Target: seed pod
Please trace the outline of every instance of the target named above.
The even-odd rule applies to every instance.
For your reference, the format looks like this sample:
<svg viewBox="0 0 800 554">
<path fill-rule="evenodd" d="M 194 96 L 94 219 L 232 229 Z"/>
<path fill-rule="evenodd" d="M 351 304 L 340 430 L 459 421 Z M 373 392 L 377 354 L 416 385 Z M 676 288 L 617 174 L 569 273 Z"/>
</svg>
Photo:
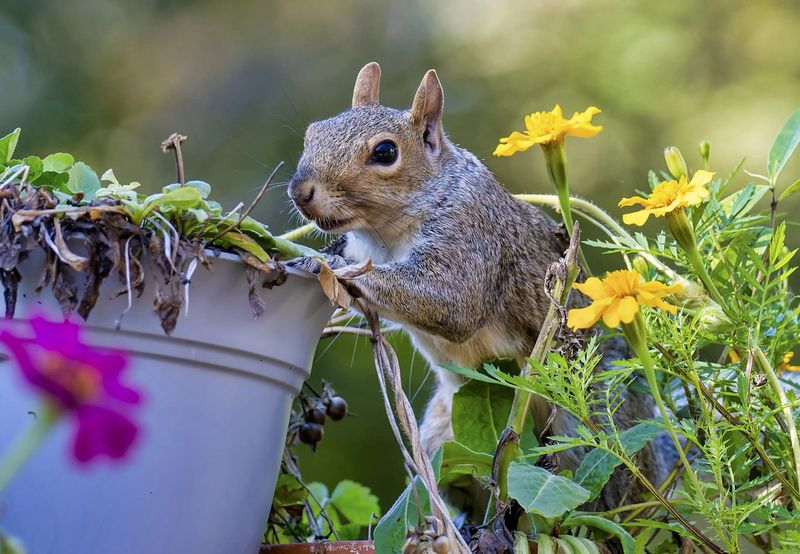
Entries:
<svg viewBox="0 0 800 554">
<path fill-rule="evenodd" d="M 305 423 L 300 427 L 299 434 L 300 441 L 311 446 L 315 446 L 318 442 L 322 440 L 324 430 L 321 425 L 314 423 Z"/>
<path fill-rule="evenodd" d="M 334 396 L 329 401 L 326 412 L 328 416 L 334 421 L 338 421 L 344 418 L 348 412 L 348 406 L 346 401 L 341 396 Z"/>
<path fill-rule="evenodd" d="M 450 550 L 450 545 L 448 537 L 444 535 L 438 535 L 433 541 L 432 547 L 433 551 L 437 554 L 447 554 Z"/>
<path fill-rule="evenodd" d="M 308 410 L 305 415 L 305 421 L 309 423 L 313 423 L 321 425 L 325 424 L 325 413 L 322 409 L 314 408 L 315 409 Z"/>
</svg>

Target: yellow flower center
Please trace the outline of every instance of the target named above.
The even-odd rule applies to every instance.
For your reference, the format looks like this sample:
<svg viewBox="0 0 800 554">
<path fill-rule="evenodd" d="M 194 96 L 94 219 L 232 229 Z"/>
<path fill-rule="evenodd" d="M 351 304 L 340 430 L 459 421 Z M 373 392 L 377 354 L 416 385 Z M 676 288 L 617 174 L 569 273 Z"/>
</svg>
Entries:
<svg viewBox="0 0 800 554">
<path fill-rule="evenodd" d="M 79 402 L 85 402 L 97 396 L 101 385 L 101 376 L 97 369 L 89 365 L 76 363 L 56 353 L 47 352 L 38 360 L 40 372 L 68 390 Z"/>
<path fill-rule="evenodd" d="M 533 136 L 550 135 L 557 135 L 563 133 L 566 122 L 562 115 L 551 112 L 546 112 L 540 111 L 532 114 L 526 117 L 526 128 L 528 133 Z"/>
</svg>

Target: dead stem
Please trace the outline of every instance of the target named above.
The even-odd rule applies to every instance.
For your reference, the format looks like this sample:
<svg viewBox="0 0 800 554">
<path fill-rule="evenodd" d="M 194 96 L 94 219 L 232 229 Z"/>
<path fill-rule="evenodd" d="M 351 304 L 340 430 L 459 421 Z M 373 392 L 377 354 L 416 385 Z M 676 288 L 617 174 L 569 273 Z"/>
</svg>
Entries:
<svg viewBox="0 0 800 554">
<path fill-rule="evenodd" d="M 449 540 L 451 551 L 460 554 L 470 554 L 470 550 L 453 522 L 446 504 L 439 494 L 437 482 L 430 459 L 421 446 L 417 421 L 410 402 L 402 387 L 402 378 L 397 357 L 391 346 L 382 334 L 378 315 L 360 298 L 356 300 L 370 324 L 372 331 L 373 356 L 386 411 L 389 422 L 407 465 L 419 478 L 428 493 L 433 515 L 444 526 Z M 390 381 L 394 397 L 394 410 L 389 398 L 386 380 Z M 398 426 L 403 427 L 403 433 L 408 440 L 411 452 L 403 439 Z"/>
<path fill-rule="evenodd" d="M 187 136 L 176 133 L 173 133 L 161 143 L 161 151 L 166 154 L 170 150 L 174 150 L 175 154 L 178 181 L 182 187 L 185 185 L 185 180 L 184 167 L 181 149 L 181 143 L 187 140 Z"/>
</svg>

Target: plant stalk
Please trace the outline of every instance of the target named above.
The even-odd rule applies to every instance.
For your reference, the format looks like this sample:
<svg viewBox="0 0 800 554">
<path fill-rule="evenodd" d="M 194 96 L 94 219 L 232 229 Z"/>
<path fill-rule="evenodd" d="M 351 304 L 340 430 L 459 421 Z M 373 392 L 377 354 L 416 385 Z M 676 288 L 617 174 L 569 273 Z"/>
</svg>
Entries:
<svg viewBox="0 0 800 554">
<path fill-rule="evenodd" d="M 788 399 L 775 372 L 766 356 L 759 346 L 754 349 L 755 359 L 761 369 L 766 375 L 770 386 L 781 402 L 781 406 L 789 433 L 790 442 L 792 450 L 798 487 L 800 487 L 800 442 L 797 431 L 794 415 Z"/>
<path fill-rule="evenodd" d="M 651 393 L 674 444 L 686 472 L 692 480 L 695 486 L 699 491 L 699 483 L 675 431 L 671 418 L 664 403 L 656 375 L 652 358 L 647 347 L 646 326 L 639 311 L 632 322 L 622 324 L 623 333 L 642 364 L 646 379 L 650 388 Z"/>
<path fill-rule="evenodd" d="M 45 403 L 37 416 L 34 424 L 22 438 L 13 446 L 11 451 L 0 462 L 0 492 L 2 492 L 17 473 L 31 457 L 58 419 L 59 412 L 53 407 Z"/>
</svg>

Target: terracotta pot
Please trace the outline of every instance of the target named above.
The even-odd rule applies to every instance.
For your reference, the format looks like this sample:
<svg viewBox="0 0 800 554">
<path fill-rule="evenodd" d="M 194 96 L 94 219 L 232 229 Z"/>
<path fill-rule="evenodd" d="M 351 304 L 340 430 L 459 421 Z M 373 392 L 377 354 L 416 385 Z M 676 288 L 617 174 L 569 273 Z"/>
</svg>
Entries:
<svg viewBox="0 0 800 554">
<path fill-rule="evenodd" d="M 371 541 L 347 541 L 345 542 L 327 542 L 311 543 L 276 545 L 264 545 L 261 547 L 260 554 L 370 554 L 375 552 L 374 543 Z"/>
<path fill-rule="evenodd" d="M 199 267 L 191 279 L 188 316 L 181 314 L 172 337 L 165 335 L 153 310 L 154 273 L 148 272 L 145 290 L 115 330 L 115 323 L 127 306 L 126 295 L 111 298 L 121 287 L 114 277 L 104 282 L 99 301 L 86 323 L 85 338 L 92 344 L 125 349 L 134 356 L 127 381 L 141 390 L 145 399 L 138 416 L 142 438 L 126 460 L 120 464 L 98 463 L 86 468 L 76 466 L 69 456 L 72 422 L 60 422 L 0 498 L 0 527 L 23 541 L 31 553 L 70 554 L 137 554 L 141 553 L 252 554 L 258 551 L 277 479 L 291 402 L 307 377 L 318 338 L 333 310 L 315 280 L 293 273 L 282 287 L 257 290 L 267 305 L 264 314 L 255 321 L 249 303 L 244 264 L 232 255 L 211 258 L 213 273 Z M 5 452 L 29 427 L 40 402 L 9 363 L 0 361 L 0 452 Z M 41 273 L 43 256 L 32 256 L 18 267 L 23 275 L 15 319 L 5 324 L 17 325 L 32 311 L 60 312 L 49 291 L 38 296 L 34 290 Z"/>
</svg>

